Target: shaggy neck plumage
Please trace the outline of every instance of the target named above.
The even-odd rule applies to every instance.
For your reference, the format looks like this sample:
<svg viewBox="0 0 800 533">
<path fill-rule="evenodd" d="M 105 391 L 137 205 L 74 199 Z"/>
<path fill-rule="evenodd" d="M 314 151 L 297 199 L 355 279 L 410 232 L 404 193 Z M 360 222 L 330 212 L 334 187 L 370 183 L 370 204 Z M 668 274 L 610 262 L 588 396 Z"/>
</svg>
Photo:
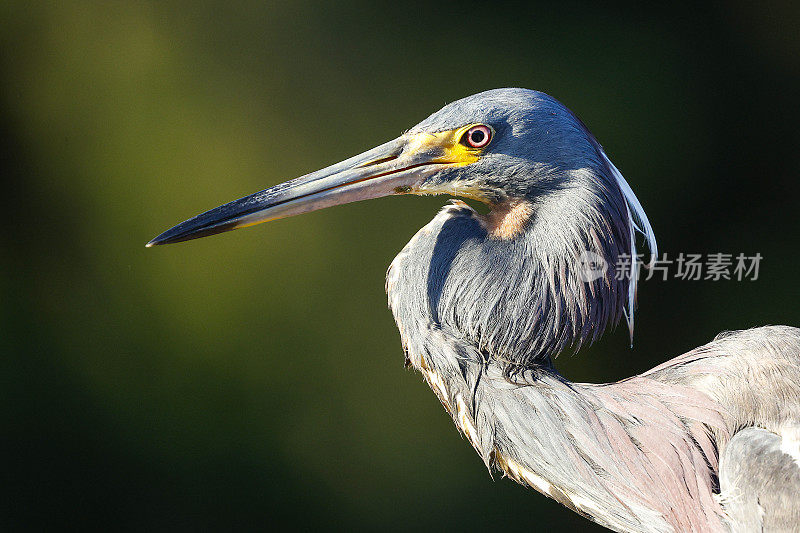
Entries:
<svg viewBox="0 0 800 533">
<path fill-rule="evenodd" d="M 626 224 L 629 219 L 624 198 L 611 179 L 599 170 L 580 169 L 562 173 L 561 187 L 546 193 L 530 190 L 524 200 L 531 205 L 530 215 L 522 231 L 510 238 L 496 238 L 487 227 L 488 217 L 481 216 L 463 203 L 448 206 L 429 224 L 419 232 L 395 261 L 389 275 L 401 277 L 403 282 L 390 287 L 399 296 L 393 308 L 401 329 L 405 322 L 422 318 L 435 327 L 448 328 L 462 338 L 470 339 L 485 357 L 502 366 L 509 377 L 526 368 L 550 365 L 552 359 L 564 350 L 597 340 L 607 327 L 617 323 L 622 315 L 628 295 L 628 279 L 617 279 L 615 266 L 630 248 L 630 229 Z M 600 259 L 601 268 L 595 272 L 587 271 L 587 259 Z"/>
<path fill-rule="evenodd" d="M 500 348 L 511 362 L 507 369 L 509 374 L 536 364 L 544 364 L 568 348 L 578 349 L 597 340 L 609 326 L 615 325 L 623 315 L 629 288 L 627 278 L 617 275 L 615 266 L 630 252 L 631 233 L 627 224 L 628 214 L 624 199 L 612 179 L 599 170 L 582 169 L 566 173 L 569 177 L 561 189 L 532 197 L 535 208 L 528 230 L 521 236 L 519 244 L 531 260 L 525 276 L 526 286 L 510 287 L 510 292 L 518 291 L 516 312 L 529 306 L 535 323 L 528 337 L 518 330 L 509 332 L 508 336 L 526 339 L 528 346 L 513 345 Z M 508 317 L 512 329 L 514 320 Z"/>
</svg>

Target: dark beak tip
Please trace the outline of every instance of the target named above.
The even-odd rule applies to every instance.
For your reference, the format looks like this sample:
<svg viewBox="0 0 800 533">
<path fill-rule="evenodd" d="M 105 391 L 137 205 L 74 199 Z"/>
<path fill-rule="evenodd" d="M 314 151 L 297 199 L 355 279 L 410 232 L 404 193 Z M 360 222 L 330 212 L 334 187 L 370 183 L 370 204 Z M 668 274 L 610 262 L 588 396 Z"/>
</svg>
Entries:
<svg viewBox="0 0 800 533">
<path fill-rule="evenodd" d="M 145 244 L 145 248 L 150 248 L 167 244 L 170 244 L 174 242 L 179 242 L 184 239 L 177 238 L 174 229 L 176 228 L 173 228 L 158 235 Z"/>
<path fill-rule="evenodd" d="M 195 236 L 185 236 L 182 238 L 173 234 L 169 234 L 169 231 L 157 236 L 145 244 L 145 248 L 151 248 L 156 246 L 160 246 L 184 241 L 193 239 Z"/>
<path fill-rule="evenodd" d="M 153 238 L 148 242 L 145 245 L 146 248 L 151 248 L 155 246 L 159 246 L 173 242 L 172 235 L 168 234 L 172 231 L 170 230 L 162 233 Z"/>
<path fill-rule="evenodd" d="M 235 222 L 225 222 L 208 225 L 200 223 L 196 217 L 176 226 L 168 230 L 157 236 L 144 245 L 146 248 L 183 242 L 221 233 L 229 231 L 237 227 Z"/>
</svg>

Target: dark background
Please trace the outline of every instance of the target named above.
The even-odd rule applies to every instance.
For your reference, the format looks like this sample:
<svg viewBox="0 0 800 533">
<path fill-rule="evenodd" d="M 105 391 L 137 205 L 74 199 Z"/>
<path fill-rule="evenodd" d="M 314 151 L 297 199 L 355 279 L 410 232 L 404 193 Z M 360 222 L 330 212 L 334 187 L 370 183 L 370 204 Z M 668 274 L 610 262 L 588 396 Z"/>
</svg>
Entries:
<svg viewBox="0 0 800 533">
<path fill-rule="evenodd" d="M 443 5 L 361 2 L 171 2 L 64 2 L 54 6 L 6 1 L 0 8 L 2 85 L 0 146 L 5 182 L 0 199 L 5 226 L 0 234 L 0 431 L 4 445 L 2 529 L 100 526 L 116 530 L 346 527 L 353 530 L 416 529 L 590 530 L 589 523 L 530 490 L 489 474 L 418 375 L 403 369 L 399 339 L 383 293 L 385 268 L 411 235 L 432 217 L 447 198 L 395 197 L 342 207 L 181 245 L 145 250 L 144 243 L 162 230 L 205 209 L 342 159 L 393 137 L 448 102 L 491 87 L 534 87 L 558 97 L 584 120 L 628 179 L 650 216 L 663 252 L 763 254 L 760 278 L 751 282 L 644 282 L 640 288 L 635 349 L 629 350 L 624 326 L 581 354 L 561 356 L 558 367 L 572 380 L 605 381 L 623 378 L 708 341 L 720 331 L 769 324 L 800 325 L 797 303 L 800 81 L 800 19 L 794 2 L 722 4 L 618 11 L 569 1 L 507 10 L 489 2 Z"/>
</svg>

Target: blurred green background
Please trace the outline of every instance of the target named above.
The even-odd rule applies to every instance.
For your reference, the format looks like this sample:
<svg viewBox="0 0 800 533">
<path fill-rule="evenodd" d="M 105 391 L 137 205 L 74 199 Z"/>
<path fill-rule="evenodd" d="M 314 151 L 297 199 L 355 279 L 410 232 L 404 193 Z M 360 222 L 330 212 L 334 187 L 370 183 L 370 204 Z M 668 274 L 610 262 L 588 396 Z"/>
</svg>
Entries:
<svg viewBox="0 0 800 533">
<path fill-rule="evenodd" d="M 4 458 L 3 530 L 99 527 L 116 530 L 185 529 L 345 528 L 355 530 L 591 530 L 589 523 L 539 495 L 489 474 L 418 375 L 403 369 L 399 339 L 383 293 L 383 275 L 392 257 L 447 198 L 398 197 L 351 205 L 176 246 L 145 250 L 143 244 L 165 228 L 206 209 L 342 159 L 396 136 L 447 102 L 491 87 L 534 87 L 556 96 L 583 118 L 634 187 L 666 252 L 760 252 L 764 257 L 758 282 L 645 282 L 640 289 L 635 348 L 630 349 L 622 326 L 594 347 L 558 360 L 563 373 L 574 380 L 609 381 L 630 375 L 710 340 L 718 331 L 774 323 L 800 325 L 797 301 L 800 83 L 800 17 L 795 3 L 689 5 L 613 11 L 590 3 L 535 4 L 509 11 L 485 2 L 450 6 L 399 2 L 11 2 L 0 6 L 2 85 L 0 121 L 5 229 L 0 234 L 0 405 Z"/>
</svg>

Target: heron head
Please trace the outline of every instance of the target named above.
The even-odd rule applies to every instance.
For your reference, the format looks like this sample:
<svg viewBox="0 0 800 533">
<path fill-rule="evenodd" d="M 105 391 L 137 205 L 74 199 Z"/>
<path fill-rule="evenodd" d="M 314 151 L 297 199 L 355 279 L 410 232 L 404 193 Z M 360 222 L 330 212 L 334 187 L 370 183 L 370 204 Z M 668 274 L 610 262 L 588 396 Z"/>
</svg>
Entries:
<svg viewBox="0 0 800 533">
<path fill-rule="evenodd" d="M 323 169 L 269 188 L 198 215 L 168 230 L 149 242 L 148 246 L 184 241 L 340 204 L 397 194 L 444 194 L 475 199 L 493 205 L 515 198 L 534 199 L 568 186 L 575 171 L 597 168 L 604 166 L 602 150 L 582 123 L 564 106 L 546 94 L 530 90 L 509 88 L 486 91 L 448 104 L 397 138 L 368 151 Z"/>
<path fill-rule="evenodd" d="M 586 128 L 568 109 L 555 99 L 539 91 L 511 88 L 491 90 L 461 99 L 446 106 L 412 128 L 407 134 L 411 138 L 424 138 L 434 136 L 438 139 L 446 139 L 452 144 L 451 157 L 461 163 L 448 166 L 429 176 L 413 192 L 420 194 L 448 194 L 476 199 L 493 205 L 508 199 L 519 198 L 535 199 L 543 194 L 561 189 L 570 183 L 570 172 L 586 168 L 599 169 L 603 164 L 597 150 L 598 145 Z"/>
</svg>

